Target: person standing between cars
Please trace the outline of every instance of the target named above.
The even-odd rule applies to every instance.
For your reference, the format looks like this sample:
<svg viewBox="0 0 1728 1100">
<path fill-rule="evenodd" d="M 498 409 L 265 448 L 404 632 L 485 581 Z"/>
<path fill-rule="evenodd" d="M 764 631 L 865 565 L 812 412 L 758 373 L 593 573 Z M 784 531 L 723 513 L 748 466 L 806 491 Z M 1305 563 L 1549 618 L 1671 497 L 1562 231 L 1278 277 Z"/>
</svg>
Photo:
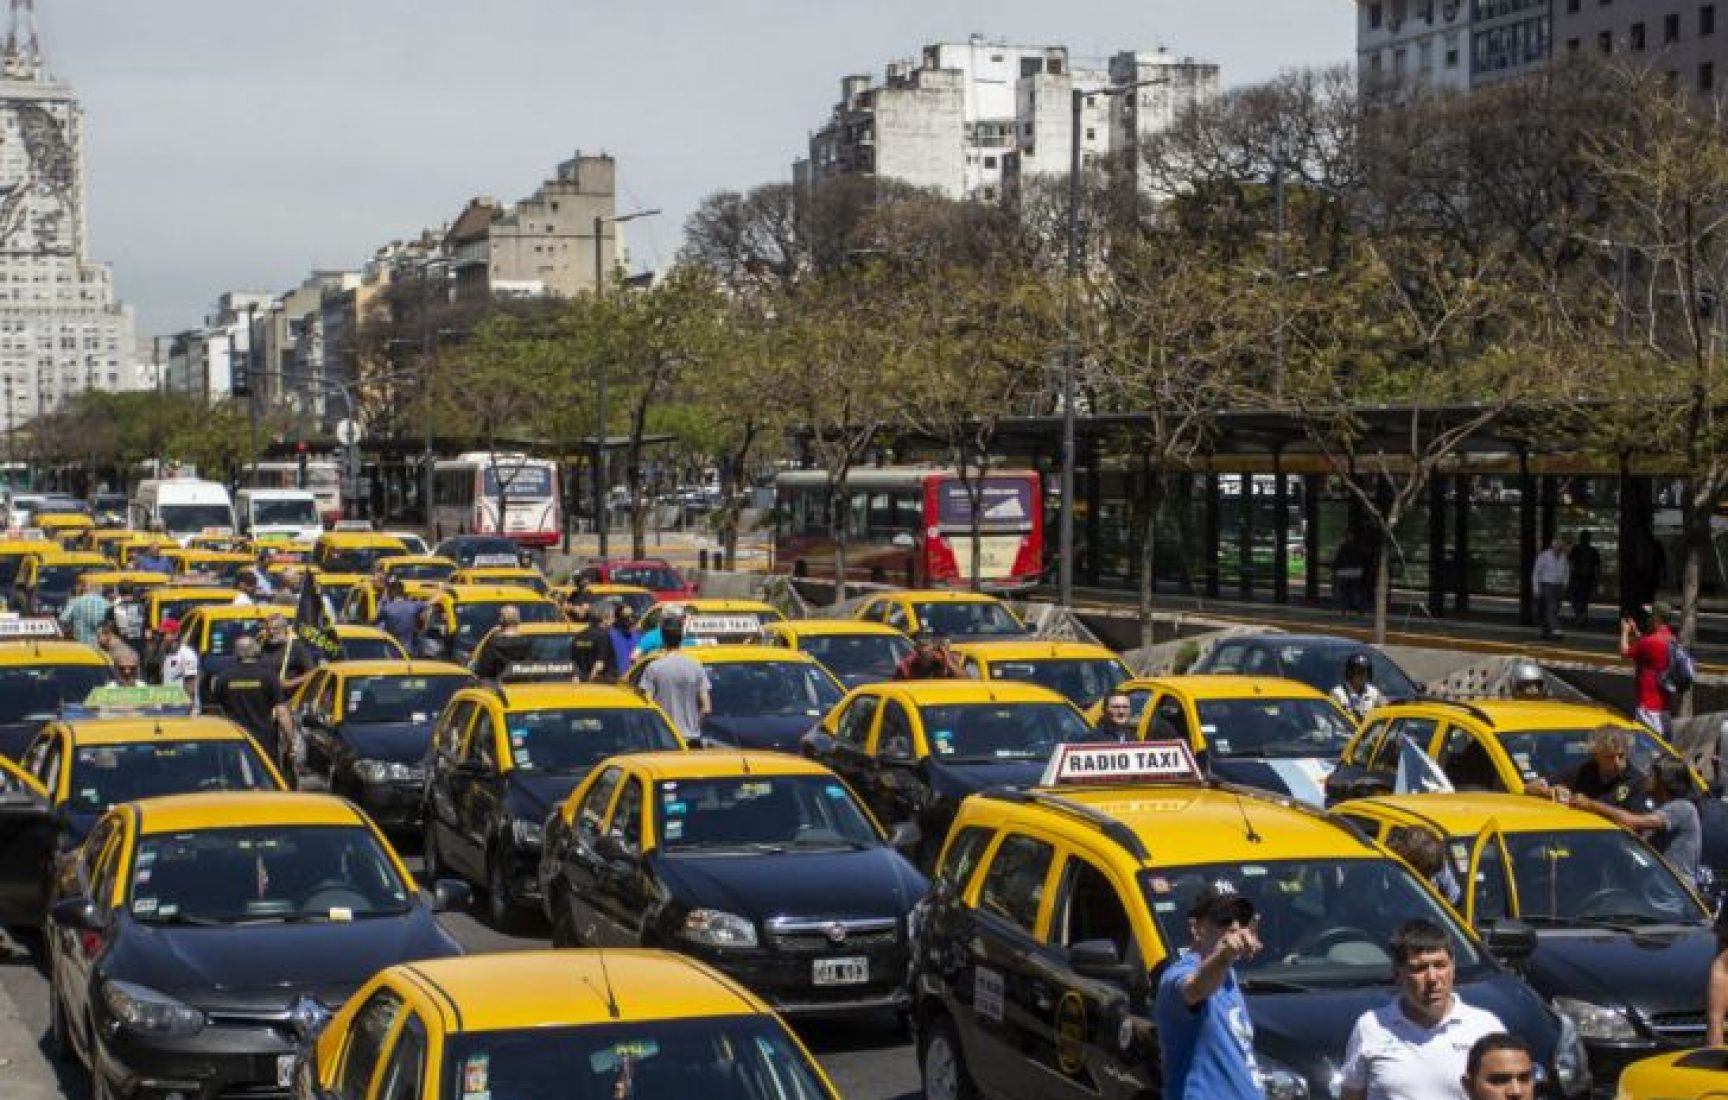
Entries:
<svg viewBox="0 0 1728 1100">
<path fill-rule="evenodd" d="M 171 577 L 174 573 L 173 563 L 163 555 L 162 550 L 154 545 L 149 545 L 131 559 L 131 566 L 135 571 L 155 573 Z"/>
<path fill-rule="evenodd" d="M 1532 583 L 1536 595 L 1541 639 L 1557 640 L 1563 637 L 1559 630 L 1560 604 L 1568 583 L 1569 571 L 1566 541 L 1560 537 L 1555 537 L 1547 548 L 1538 554 L 1532 567 Z"/>
<path fill-rule="evenodd" d="M 112 620 L 102 622 L 97 626 L 96 645 L 112 661 L 116 660 L 117 655 L 121 650 L 131 651 L 131 647 L 122 640 Z"/>
<path fill-rule="evenodd" d="M 1132 701 L 1126 693 L 1112 692 L 1105 697 L 1099 719 L 1093 729 L 1090 741 L 1122 743 L 1136 740 L 1136 730 L 1132 717 Z"/>
<path fill-rule="evenodd" d="M 254 606 L 258 601 L 259 587 L 256 573 L 249 569 L 243 569 L 238 573 L 235 583 L 238 592 L 233 601 L 233 606 Z"/>
<path fill-rule="evenodd" d="M 1497 1032 L 1478 1039 L 1471 1047 L 1466 1063 L 1466 1071 L 1461 1083 L 1466 1100 L 1531 1100 L 1535 1095 L 1535 1067 L 1528 1045 L 1523 1039 L 1505 1032 Z"/>
<path fill-rule="evenodd" d="M 711 713 L 711 683 L 703 666 L 681 650 L 683 626 L 681 620 L 668 618 L 662 626 L 666 651 L 652 661 L 642 673 L 639 685 L 644 695 L 663 709 L 686 740 L 697 741 L 701 735 L 701 721 Z"/>
<path fill-rule="evenodd" d="M 1348 1042 L 1341 1072 L 1340 1100 L 1463 1100 L 1470 1053 L 1479 1039 L 1506 1029 L 1493 1013 L 1467 1005 L 1455 994 L 1455 966 L 1451 941 L 1444 928 L 1424 919 L 1408 920 L 1396 930 L 1389 945 L 1399 994 L 1389 1003 L 1364 1013 L 1357 1021 Z"/>
<path fill-rule="evenodd" d="M 1350 655 L 1344 662 L 1342 682 L 1334 687 L 1330 693 L 1332 701 L 1359 723 L 1373 710 L 1385 704 L 1386 698 L 1382 692 L 1371 683 L 1372 663 L 1367 653 L 1358 652 Z"/>
<path fill-rule="evenodd" d="M 111 608 L 110 617 L 120 638 L 127 643 L 136 647 L 142 643 L 145 612 L 140 592 L 136 584 L 126 583 L 119 586 L 117 599 Z"/>
<path fill-rule="evenodd" d="M 1667 737 L 1669 700 L 1662 688 L 1662 681 L 1670 659 L 1669 644 L 1673 636 L 1665 621 L 1664 608 L 1643 604 L 1634 615 L 1622 618 L 1620 646 L 1622 655 L 1632 661 L 1635 675 L 1636 699 L 1635 719 L 1660 735 Z"/>
<path fill-rule="evenodd" d="M 179 686 L 192 701 L 194 714 L 198 711 L 199 694 L 198 687 L 200 670 L 198 653 L 181 637 L 178 620 L 170 618 L 161 621 L 160 630 L 163 639 L 162 650 L 161 683 L 165 686 Z"/>
<path fill-rule="evenodd" d="M 411 599 L 407 596 L 404 583 L 398 578 L 388 582 L 386 598 L 379 608 L 374 623 L 393 637 L 411 654 L 417 651 L 420 618 L 425 606 L 423 601 Z"/>
<path fill-rule="evenodd" d="M 262 660 L 276 671 L 285 693 L 291 696 L 316 672 L 317 662 L 306 645 L 295 638 L 287 618 L 279 613 L 273 613 L 266 619 L 265 638 L 260 647 Z"/>
<path fill-rule="evenodd" d="M 1427 880 L 1454 908 L 1462 908 L 1462 892 L 1457 878 L 1447 864 L 1443 838 L 1425 826 L 1398 826 L 1389 831 L 1384 842 L 1387 848 L 1402 859 Z"/>
<path fill-rule="evenodd" d="M 1574 625 L 1581 628 L 1588 625 L 1589 607 L 1598 586 L 1601 569 L 1601 553 L 1593 544 L 1591 530 L 1580 530 L 1568 554 L 1569 579 L 1567 585 L 1567 597 L 1571 607 Z"/>
<path fill-rule="evenodd" d="M 111 616 L 111 603 L 105 595 L 99 582 L 80 579 L 78 595 L 67 603 L 58 616 L 61 626 L 76 640 L 92 646 L 98 646 L 98 629 Z"/>
<path fill-rule="evenodd" d="M 511 604 L 501 608 L 496 631 L 484 642 L 484 653 L 473 669 L 475 674 L 485 680 L 497 681 L 516 663 L 528 661 L 532 656 L 532 640 L 521 632 L 521 613 L 517 605 Z"/>
<path fill-rule="evenodd" d="M 216 674 L 210 685 L 209 702 L 251 734 L 275 762 L 282 762 L 283 733 L 288 728 L 288 711 L 281 683 L 274 670 L 263 662 L 258 641 L 249 635 L 240 637 L 235 644 L 235 661 Z"/>
<path fill-rule="evenodd" d="M 635 647 L 636 639 L 633 623 L 635 614 L 627 603 L 619 603 L 614 611 L 612 623 L 608 630 L 608 639 L 613 648 L 614 658 L 614 665 L 620 677 L 630 668 Z"/>
<path fill-rule="evenodd" d="M 1163 1096 L 1168 1100 L 1261 1100 L 1263 1093 L 1257 1082 L 1253 1045 L 1253 1025 L 1233 968 L 1238 961 L 1249 961 L 1261 950 L 1254 904 L 1225 880 L 1203 887 L 1189 910 L 1190 945 L 1166 968 L 1159 981 L 1154 1010 L 1163 1068 Z"/>
<path fill-rule="evenodd" d="M 962 675 L 957 659 L 948 647 L 946 639 L 927 630 L 920 630 L 914 637 L 914 651 L 896 666 L 892 678 L 898 681 L 944 679 L 959 679 Z"/>
<path fill-rule="evenodd" d="M 122 643 L 110 656 L 113 664 L 114 678 L 107 686 L 111 688 L 133 688 L 142 686 L 139 679 L 141 662 L 138 653 Z"/>
<path fill-rule="evenodd" d="M 1573 807 L 1594 812 L 1622 827 L 1643 835 L 1693 886 L 1702 887 L 1713 878 L 1702 864 L 1702 826 L 1698 808 L 1691 800 L 1691 774 L 1686 764 L 1677 758 L 1661 757 L 1651 763 L 1649 792 L 1653 808 L 1646 811 L 1629 810 L 1610 802 L 1596 800 L 1582 793 L 1573 792 L 1570 803 Z"/>
<path fill-rule="evenodd" d="M 1647 778 L 1630 763 L 1631 738 L 1628 731 L 1617 726 L 1603 725 L 1592 731 L 1588 744 L 1590 755 L 1570 776 L 1553 784 L 1541 779 L 1525 782 L 1526 793 L 1570 804 L 1580 798 L 1587 803 L 1603 803 L 1629 812 L 1644 813 L 1653 809 Z"/>
<path fill-rule="evenodd" d="M 591 608 L 584 597 L 579 603 L 573 603 L 583 617 L 574 621 L 586 623 L 583 629 L 572 637 L 571 647 L 575 679 L 586 682 L 611 683 L 617 679 L 618 672 L 615 661 L 615 652 L 608 635 L 603 612 L 599 609 Z"/>
</svg>

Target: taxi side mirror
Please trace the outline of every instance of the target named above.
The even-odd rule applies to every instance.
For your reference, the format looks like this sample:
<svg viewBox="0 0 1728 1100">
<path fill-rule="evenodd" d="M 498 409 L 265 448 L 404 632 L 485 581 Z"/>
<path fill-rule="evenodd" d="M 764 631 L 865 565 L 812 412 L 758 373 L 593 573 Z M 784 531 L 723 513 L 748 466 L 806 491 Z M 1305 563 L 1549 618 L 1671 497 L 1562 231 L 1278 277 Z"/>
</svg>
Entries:
<svg viewBox="0 0 1728 1100">
<path fill-rule="evenodd" d="M 56 903 L 50 910 L 50 919 L 56 925 L 61 927 L 87 931 L 98 931 L 104 928 L 99 907 L 93 899 L 82 897 L 70 897 Z"/>
<path fill-rule="evenodd" d="M 1490 954 L 1503 964 L 1512 968 L 1517 968 L 1534 954 L 1538 944 L 1537 934 L 1530 925 L 1511 919 L 1500 919 L 1487 924 L 1481 929 L 1482 938 Z"/>
<path fill-rule="evenodd" d="M 431 906 L 434 912 L 447 912 L 466 906 L 472 898 L 472 890 L 468 883 L 455 879 L 438 879 L 433 885 L 431 900 Z"/>
<path fill-rule="evenodd" d="M 1074 944 L 1068 950 L 1069 964 L 1075 972 L 1085 977 L 1124 984 L 1131 976 L 1131 969 L 1122 959 L 1116 944 L 1108 940 L 1089 940 Z"/>
<path fill-rule="evenodd" d="M 890 846 L 903 853 L 916 849 L 923 839 L 921 829 L 914 821 L 902 821 L 895 824 L 890 832 L 889 841 Z"/>
</svg>

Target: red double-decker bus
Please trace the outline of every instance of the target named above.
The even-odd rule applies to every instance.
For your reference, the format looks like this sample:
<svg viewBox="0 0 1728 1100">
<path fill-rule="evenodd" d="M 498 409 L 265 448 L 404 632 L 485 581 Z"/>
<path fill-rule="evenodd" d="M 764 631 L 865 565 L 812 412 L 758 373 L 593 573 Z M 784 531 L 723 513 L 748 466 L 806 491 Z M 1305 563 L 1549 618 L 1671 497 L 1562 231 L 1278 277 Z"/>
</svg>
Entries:
<svg viewBox="0 0 1728 1100">
<path fill-rule="evenodd" d="M 973 495 L 951 467 L 879 467 L 853 470 L 842 488 L 849 519 L 847 578 L 920 587 L 968 588 L 972 571 Z M 1043 568 L 1043 512 L 1040 477 L 1036 472 L 1004 469 L 989 472 L 982 480 L 979 509 L 981 587 L 991 591 L 1010 592 L 1028 589 L 1038 582 Z M 775 569 L 801 576 L 834 577 L 835 547 L 830 531 L 829 488 L 823 471 L 792 471 L 776 478 Z"/>
</svg>

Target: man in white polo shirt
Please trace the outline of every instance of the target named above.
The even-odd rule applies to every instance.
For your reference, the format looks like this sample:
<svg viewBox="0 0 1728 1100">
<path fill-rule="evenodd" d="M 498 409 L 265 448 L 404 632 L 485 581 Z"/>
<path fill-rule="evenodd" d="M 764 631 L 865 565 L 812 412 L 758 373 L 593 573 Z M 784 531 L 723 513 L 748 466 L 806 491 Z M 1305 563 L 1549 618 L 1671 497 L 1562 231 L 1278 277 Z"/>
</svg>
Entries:
<svg viewBox="0 0 1728 1100">
<path fill-rule="evenodd" d="M 1427 920 L 1411 920 L 1397 928 L 1389 945 L 1400 995 L 1386 1005 L 1363 1014 L 1356 1023 L 1347 1046 L 1342 1072 L 1341 1100 L 1466 1100 L 1463 1084 L 1471 1047 L 1483 1036 L 1505 1030 L 1497 1016 L 1465 1004 L 1455 995 L 1455 968 L 1451 940 L 1444 929 Z"/>
</svg>

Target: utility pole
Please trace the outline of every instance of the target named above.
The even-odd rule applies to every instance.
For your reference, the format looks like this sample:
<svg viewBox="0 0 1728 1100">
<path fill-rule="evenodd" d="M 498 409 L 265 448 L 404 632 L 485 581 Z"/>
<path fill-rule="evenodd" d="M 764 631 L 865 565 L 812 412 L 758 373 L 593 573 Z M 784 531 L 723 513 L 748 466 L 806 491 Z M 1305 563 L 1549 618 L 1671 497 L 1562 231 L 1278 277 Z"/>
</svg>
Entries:
<svg viewBox="0 0 1728 1100">
<path fill-rule="evenodd" d="M 609 514 L 606 498 L 609 481 L 607 477 L 608 365 L 600 361 L 597 371 L 597 423 L 595 439 L 594 482 L 593 488 L 598 557 L 603 559 L 609 556 Z M 597 299 L 604 296 L 606 287 L 603 252 L 604 229 L 607 224 L 615 225 L 660 214 L 659 209 L 648 209 L 611 217 L 596 215 L 593 220 L 594 262 L 594 289 Z"/>
</svg>

